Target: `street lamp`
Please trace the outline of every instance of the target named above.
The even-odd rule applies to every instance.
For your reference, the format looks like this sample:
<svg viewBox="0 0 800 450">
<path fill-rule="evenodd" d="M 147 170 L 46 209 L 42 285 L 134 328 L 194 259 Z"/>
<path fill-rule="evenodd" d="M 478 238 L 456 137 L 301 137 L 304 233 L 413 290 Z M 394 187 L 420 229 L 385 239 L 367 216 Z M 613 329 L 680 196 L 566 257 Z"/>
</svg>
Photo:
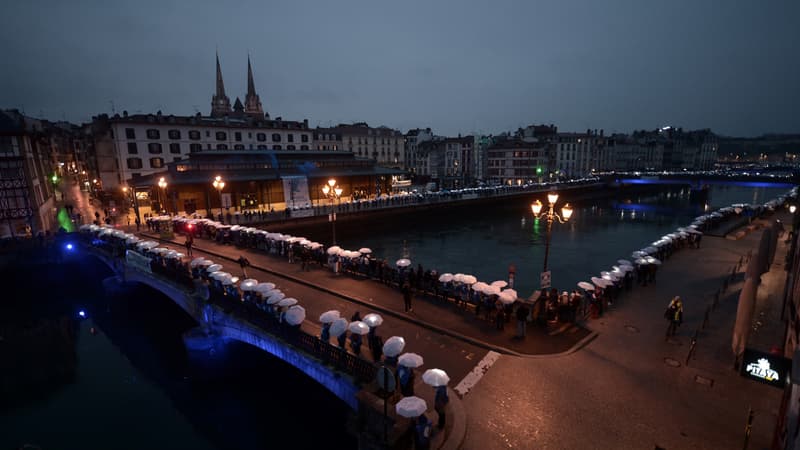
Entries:
<svg viewBox="0 0 800 450">
<path fill-rule="evenodd" d="M 212 183 L 213 187 L 218 190 L 219 195 L 220 199 L 220 214 L 221 216 L 223 212 L 222 207 L 222 190 L 225 186 L 225 182 L 222 180 L 221 176 L 216 176 L 213 182 Z"/>
<path fill-rule="evenodd" d="M 335 222 L 336 224 L 336 212 L 334 209 L 334 200 L 338 200 L 342 196 L 343 189 L 337 185 L 335 179 L 329 179 L 326 185 L 322 186 L 322 192 L 328 199 L 331 206 L 331 212 L 329 215 L 329 220 L 332 224 L 332 245 L 336 245 Z"/>
<path fill-rule="evenodd" d="M 163 196 L 163 200 L 164 202 L 162 206 L 162 208 L 166 213 L 166 207 L 165 209 L 166 203 L 166 198 L 167 200 L 166 191 L 167 183 L 164 177 L 161 177 L 158 182 L 159 189 L 160 188 L 161 188 Z"/>
<path fill-rule="evenodd" d="M 547 220 L 546 235 L 546 243 L 543 272 L 547 272 L 548 268 L 548 261 L 552 226 L 553 220 L 558 220 L 559 223 L 566 223 L 572 215 L 573 210 L 567 202 L 561 209 L 561 215 L 555 212 L 554 208 L 559 196 L 557 193 L 552 192 L 547 194 L 547 199 L 549 204 L 547 211 L 542 211 L 543 205 L 538 199 L 531 205 L 531 209 L 535 218 L 543 218 Z"/>
<path fill-rule="evenodd" d="M 136 196 L 135 188 L 131 189 L 127 186 L 123 186 L 122 189 L 123 193 L 130 196 L 129 202 L 132 202 L 136 219 L 141 220 L 139 211 L 138 200 Z"/>
</svg>

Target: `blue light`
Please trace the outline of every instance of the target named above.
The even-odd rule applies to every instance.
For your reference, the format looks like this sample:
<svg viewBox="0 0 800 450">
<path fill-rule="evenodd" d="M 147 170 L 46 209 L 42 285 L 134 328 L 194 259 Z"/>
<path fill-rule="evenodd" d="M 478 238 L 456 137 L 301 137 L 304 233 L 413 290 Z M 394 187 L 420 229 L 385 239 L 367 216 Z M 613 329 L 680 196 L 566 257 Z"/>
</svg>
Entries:
<svg viewBox="0 0 800 450">
<path fill-rule="evenodd" d="M 80 310 L 78 313 L 78 315 L 82 318 L 86 318 L 86 312 L 84 310 Z"/>
<path fill-rule="evenodd" d="M 67 243 L 65 248 L 68 250 L 73 250 L 73 244 L 69 243 Z"/>
</svg>

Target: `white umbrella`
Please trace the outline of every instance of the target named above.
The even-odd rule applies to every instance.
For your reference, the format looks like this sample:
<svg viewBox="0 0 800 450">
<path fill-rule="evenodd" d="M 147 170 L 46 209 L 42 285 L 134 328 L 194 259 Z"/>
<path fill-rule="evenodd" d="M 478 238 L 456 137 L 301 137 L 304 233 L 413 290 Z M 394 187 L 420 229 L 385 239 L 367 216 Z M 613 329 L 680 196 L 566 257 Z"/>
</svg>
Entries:
<svg viewBox="0 0 800 450">
<path fill-rule="evenodd" d="M 189 266 L 193 268 L 201 264 L 205 259 L 201 257 L 200 258 L 196 258 L 191 261 Z"/>
<path fill-rule="evenodd" d="M 404 258 L 396 261 L 396 265 L 399 267 L 406 267 L 410 265 L 411 263 L 412 262 L 408 259 Z"/>
<path fill-rule="evenodd" d="M 440 282 L 445 283 L 452 281 L 454 278 L 453 274 L 449 273 L 445 273 L 441 275 L 440 274 L 439 280 Z"/>
<path fill-rule="evenodd" d="M 652 257 L 653 256 L 649 256 L 645 258 L 647 262 L 653 264 L 657 265 L 661 265 L 662 263 L 661 261 L 656 258 Z"/>
<path fill-rule="evenodd" d="M 471 275 L 464 275 L 462 278 L 462 282 L 466 284 L 471 285 L 477 282 L 477 278 L 475 276 Z"/>
<path fill-rule="evenodd" d="M 291 325 L 299 325 L 305 320 L 306 314 L 305 310 L 302 306 L 298 305 L 293 305 L 285 312 L 284 319 Z"/>
<path fill-rule="evenodd" d="M 329 310 L 320 315 L 319 319 L 321 323 L 331 323 L 340 318 L 340 312 L 336 310 Z"/>
<path fill-rule="evenodd" d="M 286 307 L 295 305 L 299 302 L 294 298 L 283 298 L 278 302 L 278 306 L 282 307 Z"/>
<path fill-rule="evenodd" d="M 425 383 L 431 386 L 435 387 L 447 385 L 450 381 L 449 377 L 444 370 L 435 368 L 433 369 L 429 369 L 425 371 L 422 378 Z"/>
<path fill-rule="evenodd" d="M 495 286 L 501 289 L 506 287 L 508 285 L 507 281 L 502 280 L 498 280 L 491 283 L 491 286 Z"/>
<path fill-rule="evenodd" d="M 577 283 L 577 286 L 585 290 L 593 291 L 595 286 L 590 283 L 583 281 Z"/>
<path fill-rule="evenodd" d="M 369 313 L 361 320 L 367 324 L 370 328 L 380 326 L 383 322 L 383 318 L 379 314 L 373 313 Z"/>
<path fill-rule="evenodd" d="M 404 348 L 405 344 L 404 338 L 397 336 L 393 336 L 386 340 L 383 346 L 383 353 L 387 356 L 394 357 L 400 354 Z"/>
<path fill-rule="evenodd" d="M 416 368 L 422 366 L 424 362 L 423 358 L 419 355 L 415 353 L 405 353 L 400 355 L 398 360 L 398 364 L 410 368 Z"/>
<path fill-rule="evenodd" d="M 472 289 L 475 291 L 480 292 L 484 292 L 485 289 L 489 287 L 489 285 L 484 282 L 477 282 L 472 285 Z"/>
<path fill-rule="evenodd" d="M 367 247 L 357 250 L 362 254 L 371 254 L 372 252 L 373 251 L 369 248 L 365 248 Z"/>
<path fill-rule="evenodd" d="M 327 254 L 331 255 L 335 255 L 339 253 L 342 250 L 341 247 L 337 246 L 332 246 L 327 249 Z"/>
<path fill-rule="evenodd" d="M 517 297 L 516 295 L 508 291 L 511 291 L 509 290 L 505 290 L 507 291 L 503 291 L 498 294 L 498 298 L 504 305 L 508 305 L 513 303 L 516 301 Z"/>
<path fill-rule="evenodd" d="M 348 321 L 343 318 L 339 318 L 332 322 L 330 329 L 330 335 L 334 337 L 338 337 L 346 331 L 348 326 Z"/>
<path fill-rule="evenodd" d="M 267 282 L 263 282 L 265 283 L 259 283 L 252 289 L 260 293 L 264 294 L 276 288 L 274 283 Z"/>
<path fill-rule="evenodd" d="M 593 283 L 598 287 L 604 288 L 612 284 L 609 280 L 601 279 L 603 278 L 592 277 L 591 279 L 592 283 Z"/>
<path fill-rule="evenodd" d="M 621 265 L 631 265 L 631 262 L 625 259 L 620 259 L 616 262 Z"/>
<path fill-rule="evenodd" d="M 352 333 L 363 335 L 369 333 L 369 326 L 361 321 L 354 321 L 349 324 L 348 330 Z"/>
<path fill-rule="evenodd" d="M 285 298 L 285 295 L 279 290 L 274 290 L 269 292 L 269 294 L 267 298 L 267 303 L 268 305 L 272 305 L 276 304 L 284 298 Z"/>
<path fill-rule="evenodd" d="M 456 273 L 453 277 L 453 281 L 461 283 L 463 280 L 464 274 L 462 273 Z"/>
<path fill-rule="evenodd" d="M 482 292 L 487 295 L 496 295 L 500 294 L 501 290 L 498 286 L 493 285 L 489 285 L 483 289 Z"/>
<path fill-rule="evenodd" d="M 253 290 L 258 284 L 258 280 L 254 279 L 244 279 L 240 284 L 240 289 L 244 291 L 248 291 Z"/>
<path fill-rule="evenodd" d="M 212 264 L 205 270 L 208 272 L 215 272 L 220 271 L 223 267 L 222 265 L 218 264 Z"/>
<path fill-rule="evenodd" d="M 632 258 L 637 259 L 641 258 L 642 256 L 646 256 L 646 253 L 645 253 L 641 251 L 636 251 L 631 254 L 631 256 Z"/>
<path fill-rule="evenodd" d="M 222 279 L 222 284 L 225 285 L 233 285 L 237 283 L 239 281 L 239 277 L 234 276 L 230 276 L 230 274 L 227 274 L 229 275 Z"/>
<path fill-rule="evenodd" d="M 644 258 L 638 258 L 640 259 L 636 259 L 635 263 L 639 265 L 647 265 L 648 263 L 648 261 Z"/>
<path fill-rule="evenodd" d="M 209 276 L 214 279 L 220 281 L 221 281 L 225 278 L 233 276 L 229 273 L 220 271 L 215 271 L 217 272 L 212 272 Z"/>
<path fill-rule="evenodd" d="M 396 405 L 396 413 L 402 417 L 411 418 L 419 417 L 421 415 L 427 410 L 427 405 L 424 399 L 414 396 L 409 396 L 401 399 Z"/>
</svg>

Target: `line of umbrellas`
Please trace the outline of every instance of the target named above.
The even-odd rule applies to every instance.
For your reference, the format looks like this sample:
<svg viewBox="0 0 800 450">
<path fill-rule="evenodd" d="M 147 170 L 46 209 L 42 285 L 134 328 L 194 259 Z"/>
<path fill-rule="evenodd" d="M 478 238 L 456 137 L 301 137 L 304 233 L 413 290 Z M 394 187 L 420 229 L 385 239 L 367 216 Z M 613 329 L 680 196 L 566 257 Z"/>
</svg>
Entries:
<svg viewBox="0 0 800 450">
<path fill-rule="evenodd" d="M 337 256 L 341 258 L 346 258 L 352 260 L 372 255 L 372 250 L 367 247 L 363 247 L 356 251 L 344 249 L 339 246 L 336 245 L 329 247 L 326 251 L 329 256 Z M 397 267 L 404 268 L 411 265 L 411 260 L 407 258 L 400 258 L 395 263 Z"/>
<path fill-rule="evenodd" d="M 424 399 L 416 396 L 409 396 L 401 399 L 395 406 L 396 413 L 401 416 L 409 418 L 413 418 L 418 417 L 427 411 L 427 404 Z M 426 370 L 423 374 L 423 382 L 433 387 L 446 386 L 450 381 L 449 377 L 444 370 L 435 368 Z"/>
<path fill-rule="evenodd" d="M 665 235 L 643 248 L 631 253 L 632 262 L 625 259 L 619 259 L 610 271 L 602 271 L 599 277 L 591 276 L 591 282 L 581 281 L 576 284 L 579 288 L 589 291 L 595 290 L 595 288 L 606 288 L 623 279 L 627 273 L 635 270 L 635 266 L 661 265 L 662 261 L 652 255 L 660 253 L 663 248 L 678 243 L 684 243 L 693 236 L 698 239 L 703 234 L 699 229 L 714 221 L 722 219 L 749 210 L 757 209 L 762 207 L 747 204 L 734 204 L 730 206 L 722 208 L 715 212 L 695 217 L 692 223 L 685 227 L 678 227 L 676 231 Z M 785 195 L 764 203 L 763 207 L 773 210 L 786 201 Z M 797 188 L 793 188 L 787 195 L 789 197 L 797 197 Z"/>
</svg>

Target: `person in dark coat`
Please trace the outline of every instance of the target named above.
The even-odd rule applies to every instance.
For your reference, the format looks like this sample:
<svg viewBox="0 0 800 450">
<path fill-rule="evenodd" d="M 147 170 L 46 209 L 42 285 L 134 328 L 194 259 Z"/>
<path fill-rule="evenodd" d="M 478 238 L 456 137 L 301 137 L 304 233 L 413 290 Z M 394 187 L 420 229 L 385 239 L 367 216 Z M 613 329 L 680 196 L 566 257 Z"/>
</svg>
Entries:
<svg viewBox="0 0 800 450">
<path fill-rule="evenodd" d="M 403 294 L 405 312 L 413 312 L 412 305 L 412 292 L 410 284 L 407 282 L 403 284 L 402 291 L 402 296 Z"/>
<path fill-rule="evenodd" d="M 330 334 L 330 329 L 331 323 L 323 323 L 320 338 L 323 342 L 327 343 L 329 342 Z"/>
<path fill-rule="evenodd" d="M 360 356 L 360 352 L 362 343 L 362 337 L 360 334 L 356 333 L 351 333 L 350 339 L 352 343 L 350 343 L 352 351 L 358 356 Z"/>
<path fill-rule="evenodd" d="M 248 259 L 243 256 L 240 255 L 239 259 L 237 261 L 241 267 L 244 278 L 248 278 L 247 271 L 246 273 L 246 268 L 250 266 L 251 265 Z"/>
<path fill-rule="evenodd" d="M 418 417 L 414 427 L 414 448 L 418 450 L 426 450 L 430 449 L 430 442 L 432 422 L 423 414 Z"/>
<path fill-rule="evenodd" d="M 521 339 L 525 337 L 526 335 L 527 320 L 530 313 L 530 309 L 528 307 L 525 303 L 520 303 L 516 311 L 517 329 L 517 337 Z"/>
<path fill-rule="evenodd" d="M 383 354 L 383 340 L 378 334 L 374 334 L 370 340 L 371 344 L 371 350 L 374 362 L 379 362 Z"/>
<path fill-rule="evenodd" d="M 346 348 L 345 347 L 347 334 L 348 333 L 344 332 L 337 337 L 338 346 L 342 349 Z"/>
<path fill-rule="evenodd" d="M 399 364 L 397 371 L 401 394 L 405 397 L 414 396 L 414 387 L 415 377 L 413 369 L 407 367 Z"/>
<path fill-rule="evenodd" d="M 449 398 L 447 392 L 447 386 L 443 385 L 435 388 L 436 389 L 434 403 L 434 407 L 438 415 L 438 422 L 437 427 L 442 430 L 445 426 L 446 421 L 445 410 L 446 406 L 449 402 Z"/>
</svg>

